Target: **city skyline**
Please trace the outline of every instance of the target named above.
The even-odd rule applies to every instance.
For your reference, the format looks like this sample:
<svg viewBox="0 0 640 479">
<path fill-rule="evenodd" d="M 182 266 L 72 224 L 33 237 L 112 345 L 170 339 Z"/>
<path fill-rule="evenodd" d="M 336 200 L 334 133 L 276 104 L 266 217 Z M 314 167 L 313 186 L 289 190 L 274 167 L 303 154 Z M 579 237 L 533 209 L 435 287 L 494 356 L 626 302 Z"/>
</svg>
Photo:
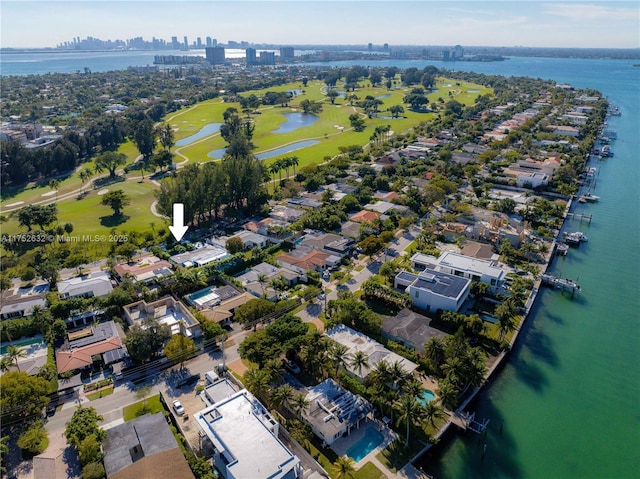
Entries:
<svg viewBox="0 0 640 479">
<path fill-rule="evenodd" d="M 1 31 L 0 36 L 2 47 L 9 48 L 53 47 L 76 38 L 96 37 L 105 40 L 124 40 L 140 37 L 150 41 L 153 37 L 169 42 L 172 36 L 189 37 L 190 43 L 198 37 L 212 37 L 222 43 L 246 41 L 257 44 L 338 44 L 443 45 L 553 47 L 566 48 L 640 48 L 640 9 L 637 2 L 581 2 L 577 1 L 501 2 L 473 1 L 440 2 L 430 1 L 384 2 L 375 0 L 344 2 L 328 1 L 300 2 L 278 1 L 230 2 L 206 1 L 81 1 L 10 1 L 2 1 Z"/>
</svg>

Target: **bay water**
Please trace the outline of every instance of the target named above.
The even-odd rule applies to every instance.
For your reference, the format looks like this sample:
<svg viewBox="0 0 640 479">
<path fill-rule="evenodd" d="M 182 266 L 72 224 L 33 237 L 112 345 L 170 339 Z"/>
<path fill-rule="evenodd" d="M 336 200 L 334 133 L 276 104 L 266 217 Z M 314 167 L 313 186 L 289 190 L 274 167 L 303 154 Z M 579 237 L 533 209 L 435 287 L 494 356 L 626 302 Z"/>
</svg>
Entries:
<svg viewBox="0 0 640 479">
<path fill-rule="evenodd" d="M 486 435 L 454 434 L 418 461 L 418 465 L 437 478 L 531 478 L 550 479 L 581 478 L 640 478 L 640 290 L 638 277 L 640 262 L 640 70 L 633 60 L 513 57 L 506 61 L 485 63 L 406 60 L 397 59 L 324 63 L 320 65 L 347 67 L 351 65 L 413 67 L 422 68 L 427 65 L 508 76 L 529 76 L 600 90 L 623 115 L 607 119 L 610 128 L 617 131 L 619 137 L 611 144 L 615 157 L 590 163 L 598 169 L 597 183 L 592 193 L 601 197 L 600 202 L 576 205 L 575 212 L 593 215 L 592 223 L 568 220 L 564 228 L 569 231 L 582 230 L 590 240 L 569 251 L 568 257 L 554 259 L 550 273 L 578 280 L 583 292 L 572 299 L 556 291 L 544 290 L 539 295 L 507 363 L 472 405 L 478 419 L 490 419 Z M 23 57 L 2 54 L 0 73 L 18 75 L 56 71 L 76 72 L 87 66 L 94 71 L 123 69 L 130 65 L 152 64 L 154 52 L 85 52 L 82 57 L 30 54 Z"/>
</svg>

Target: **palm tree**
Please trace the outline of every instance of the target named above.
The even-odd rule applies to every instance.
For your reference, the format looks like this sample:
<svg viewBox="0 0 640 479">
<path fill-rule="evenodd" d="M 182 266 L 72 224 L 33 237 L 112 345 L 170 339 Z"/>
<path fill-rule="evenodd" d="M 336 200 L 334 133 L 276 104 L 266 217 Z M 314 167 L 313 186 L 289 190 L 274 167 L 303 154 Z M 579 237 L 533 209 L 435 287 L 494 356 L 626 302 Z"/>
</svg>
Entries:
<svg viewBox="0 0 640 479">
<path fill-rule="evenodd" d="M 426 356 L 430 364 L 434 374 L 439 375 L 441 368 L 441 366 L 445 359 L 445 348 L 444 344 L 440 338 L 436 337 L 431 337 L 427 342 L 424 347 Z"/>
<path fill-rule="evenodd" d="M 247 387 L 254 395 L 260 399 L 264 399 L 268 391 L 269 387 L 270 378 L 267 370 L 258 368 L 252 368 L 245 372 L 243 377 L 243 381 Z"/>
<path fill-rule="evenodd" d="M 496 307 L 494 313 L 498 319 L 499 329 L 499 340 L 503 340 L 505 335 L 509 332 L 515 330 L 515 318 L 514 320 L 515 312 L 513 307 L 513 303 L 506 301 Z"/>
<path fill-rule="evenodd" d="M 416 397 L 408 394 L 403 394 L 399 400 L 394 403 L 394 407 L 398 410 L 399 414 L 398 419 L 398 423 L 404 421 L 406 422 L 406 433 L 405 448 L 407 448 L 409 444 L 409 435 L 412 422 L 418 422 L 424 415 L 424 410 L 420 403 L 417 401 Z"/>
<path fill-rule="evenodd" d="M 269 168 L 269 173 L 274 174 L 278 173 L 279 175 L 279 181 L 281 184 L 282 178 L 282 173 L 281 175 L 282 168 L 282 164 L 280 160 L 276 160 L 271 164 Z"/>
<path fill-rule="evenodd" d="M 389 375 L 393 385 L 396 390 L 401 388 L 406 381 L 408 380 L 409 376 L 405 371 L 400 361 L 396 359 L 389 367 Z"/>
<path fill-rule="evenodd" d="M 302 413 L 310 404 L 305 395 L 301 393 L 296 395 L 291 404 L 293 410 L 295 415 L 301 417 Z"/>
<path fill-rule="evenodd" d="M 14 363 L 19 372 L 20 370 L 18 363 L 18 360 L 27 356 L 27 354 L 20 346 L 12 345 L 7 348 L 5 355 L 9 362 Z"/>
<path fill-rule="evenodd" d="M 424 421 L 429 424 L 431 424 L 435 429 L 436 425 L 436 420 L 444 418 L 445 414 L 441 406 L 439 406 L 435 401 L 431 401 L 424 406 Z"/>
<path fill-rule="evenodd" d="M 55 179 L 51 179 L 48 184 L 49 188 L 51 188 L 52 191 L 55 191 L 56 197 L 56 201 L 58 198 L 58 192 L 57 190 L 60 184 L 60 182 L 59 180 L 54 178 Z"/>
<path fill-rule="evenodd" d="M 351 458 L 346 455 L 337 458 L 332 467 L 332 470 L 334 479 L 340 479 L 353 478 L 355 471 L 355 464 L 352 458 Z"/>
<path fill-rule="evenodd" d="M 350 356 L 348 352 L 348 348 L 344 345 L 336 343 L 329 349 L 329 356 L 331 360 L 335 366 L 335 374 L 336 380 L 338 377 L 338 373 L 341 366 L 346 367 L 347 363 L 350 359 Z"/>
<path fill-rule="evenodd" d="M 259 273 L 257 279 L 260 284 L 262 292 L 262 297 L 264 298 L 266 297 L 265 292 L 264 285 L 269 282 L 268 277 L 264 274 Z"/>
<path fill-rule="evenodd" d="M 282 362 L 277 359 L 273 359 L 266 362 L 264 368 L 268 374 L 270 378 L 270 383 L 273 384 L 278 385 L 282 382 L 283 376 L 283 367 Z"/>
<path fill-rule="evenodd" d="M 283 406 L 290 406 L 293 395 L 293 387 L 288 384 L 284 384 L 275 390 L 272 395 L 271 400 L 273 406 L 277 409 Z"/>
<path fill-rule="evenodd" d="M 424 392 L 424 388 L 419 381 L 415 379 L 411 379 L 411 380 L 406 382 L 403 387 L 403 393 L 416 397 L 420 396 Z"/>
<path fill-rule="evenodd" d="M 289 159 L 290 163 L 293 168 L 294 178 L 296 175 L 296 166 L 300 165 L 299 164 L 299 160 L 297 156 L 290 156 Z"/>
<path fill-rule="evenodd" d="M 362 369 L 369 367 L 368 359 L 368 355 L 362 351 L 357 351 L 353 356 L 348 364 L 353 368 L 358 371 L 358 375 L 362 378 Z"/>
</svg>

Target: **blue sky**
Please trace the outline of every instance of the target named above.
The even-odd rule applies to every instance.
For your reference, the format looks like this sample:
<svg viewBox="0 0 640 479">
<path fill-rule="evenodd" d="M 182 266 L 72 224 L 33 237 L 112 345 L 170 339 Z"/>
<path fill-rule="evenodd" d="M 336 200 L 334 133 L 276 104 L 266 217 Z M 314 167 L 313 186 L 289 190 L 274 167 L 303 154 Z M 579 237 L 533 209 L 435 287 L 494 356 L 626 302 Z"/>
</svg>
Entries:
<svg viewBox="0 0 640 479">
<path fill-rule="evenodd" d="M 460 45 L 640 48 L 640 3 L 636 1 L 609 2 L 557 1 L 522 2 L 518 1 L 363 1 L 245 1 L 117 0 L 32 1 L 28 0 L 2 0 L 0 10 L 0 46 L 5 47 L 51 47 L 75 37 L 93 36 L 102 39 L 125 39 L 141 36 L 149 41 L 153 36 L 167 40 L 172 36 L 188 36 L 191 43 L 197 37 L 211 36 L 224 44 L 229 40 L 282 44 L 364 44 L 368 43 L 398 45 Z"/>
</svg>

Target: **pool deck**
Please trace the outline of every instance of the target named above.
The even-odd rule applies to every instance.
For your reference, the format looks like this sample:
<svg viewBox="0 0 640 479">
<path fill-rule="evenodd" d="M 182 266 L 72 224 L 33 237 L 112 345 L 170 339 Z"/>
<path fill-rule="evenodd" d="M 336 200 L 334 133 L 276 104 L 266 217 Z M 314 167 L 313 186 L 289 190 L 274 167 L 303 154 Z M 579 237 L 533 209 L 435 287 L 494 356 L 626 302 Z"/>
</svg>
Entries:
<svg viewBox="0 0 640 479">
<path fill-rule="evenodd" d="M 349 448 L 365 436 L 369 428 L 373 428 L 382 434 L 383 438 L 382 442 L 368 454 L 356 463 L 356 468 L 362 467 L 366 462 L 371 461 L 379 468 L 386 473 L 390 472 L 374 456 L 398 438 L 396 433 L 379 421 L 368 420 L 357 429 L 353 430 L 348 436 L 340 438 L 331 445 L 331 449 L 340 456 L 346 455 Z"/>
</svg>

